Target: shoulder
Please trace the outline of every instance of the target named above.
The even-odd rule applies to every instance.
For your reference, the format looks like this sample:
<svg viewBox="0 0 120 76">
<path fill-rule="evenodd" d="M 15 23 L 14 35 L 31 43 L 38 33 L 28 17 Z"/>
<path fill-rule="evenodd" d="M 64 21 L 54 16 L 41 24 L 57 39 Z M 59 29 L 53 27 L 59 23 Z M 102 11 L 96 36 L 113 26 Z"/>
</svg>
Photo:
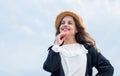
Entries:
<svg viewBox="0 0 120 76">
<path fill-rule="evenodd" d="M 97 48 L 94 47 L 88 44 L 83 44 L 86 49 L 88 50 L 88 54 L 87 55 L 89 60 L 92 62 L 92 66 L 94 66 L 95 65 L 100 54 L 100 52 L 98 52 Z"/>
<path fill-rule="evenodd" d="M 83 44 L 86 49 L 87 49 L 89 53 L 99 53 L 98 49 L 91 45 L 86 43 L 87 44 Z"/>
</svg>

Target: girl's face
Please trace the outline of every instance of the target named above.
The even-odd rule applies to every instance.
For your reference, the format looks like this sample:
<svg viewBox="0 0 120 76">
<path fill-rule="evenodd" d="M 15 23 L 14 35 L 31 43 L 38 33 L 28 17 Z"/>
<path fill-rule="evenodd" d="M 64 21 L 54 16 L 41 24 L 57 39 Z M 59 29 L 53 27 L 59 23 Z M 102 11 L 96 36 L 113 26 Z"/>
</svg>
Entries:
<svg viewBox="0 0 120 76">
<path fill-rule="evenodd" d="M 73 17 L 69 16 L 65 16 L 61 22 L 60 29 L 59 28 L 60 32 L 61 33 L 65 33 L 70 36 L 75 36 L 75 35 L 77 32 L 75 24 Z"/>
</svg>

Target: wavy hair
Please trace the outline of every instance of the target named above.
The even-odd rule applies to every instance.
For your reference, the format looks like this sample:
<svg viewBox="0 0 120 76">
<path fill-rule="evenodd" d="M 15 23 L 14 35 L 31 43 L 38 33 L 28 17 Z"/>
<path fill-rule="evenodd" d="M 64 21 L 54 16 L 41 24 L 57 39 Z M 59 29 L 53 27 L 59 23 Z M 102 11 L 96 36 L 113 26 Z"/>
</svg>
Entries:
<svg viewBox="0 0 120 76">
<path fill-rule="evenodd" d="M 94 39 L 88 34 L 90 33 L 87 33 L 83 24 L 81 22 L 81 24 L 76 20 L 78 19 L 75 19 L 72 15 L 71 18 L 72 16 L 75 23 L 76 28 L 78 32 L 75 34 L 75 39 L 78 43 L 83 44 L 87 44 L 92 46 L 96 48 L 96 43 Z M 60 22 L 56 31 L 56 37 L 60 32 L 60 30 L 59 30 L 63 17 Z"/>
</svg>

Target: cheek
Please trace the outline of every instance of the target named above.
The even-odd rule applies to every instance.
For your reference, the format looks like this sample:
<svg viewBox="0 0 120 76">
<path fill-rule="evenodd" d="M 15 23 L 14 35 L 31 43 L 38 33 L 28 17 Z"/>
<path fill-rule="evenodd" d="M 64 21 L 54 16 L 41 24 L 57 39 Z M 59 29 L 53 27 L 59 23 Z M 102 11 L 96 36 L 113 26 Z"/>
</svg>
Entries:
<svg viewBox="0 0 120 76">
<path fill-rule="evenodd" d="M 59 27 L 59 31 L 60 30 L 63 25 L 60 25 Z"/>
<path fill-rule="evenodd" d="M 62 32 L 61 28 L 60 26 L 59 30 L 60 34 Z"/>
<path fill-rule="evenodd" d="M 74 31 L 77 29 L 73 26 L 71 26 L 71 29 Z"/>
<path fill-rule="evenodd" d="M 75 34 L 77 33 L 77 30 L 74 26 L 72 29 L 72 33 Z"/>
</svg>

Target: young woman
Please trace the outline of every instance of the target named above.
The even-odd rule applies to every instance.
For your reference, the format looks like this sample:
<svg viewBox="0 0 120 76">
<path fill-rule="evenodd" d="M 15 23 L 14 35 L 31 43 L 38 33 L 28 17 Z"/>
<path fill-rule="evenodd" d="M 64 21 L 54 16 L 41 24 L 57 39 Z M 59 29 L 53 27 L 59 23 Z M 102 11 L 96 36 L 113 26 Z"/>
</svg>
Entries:
<svg viewBox="0 0 120 76">
<path fill-rule="evenodd" d="M 113 76 L 113 72 L 114 70 L 112 66 L 108 60 L 97 50 L 95 42 L 89 35 L 86 31 L 81 18 L 75 13 L 71 11 L 62 11 L 56 18 L 55 24 L 56 32 L 56 38 L 54 44 L 48 48 L 49 54 L 48 52 L 48 56 L 45 62 L 44 61 L 43 69 L 51 73 L 51 76 L 92 76 L 92 68 L 94 67 L 96 68 L 98 72 L 96 75 L 97 76 Z"/>
</svg>

